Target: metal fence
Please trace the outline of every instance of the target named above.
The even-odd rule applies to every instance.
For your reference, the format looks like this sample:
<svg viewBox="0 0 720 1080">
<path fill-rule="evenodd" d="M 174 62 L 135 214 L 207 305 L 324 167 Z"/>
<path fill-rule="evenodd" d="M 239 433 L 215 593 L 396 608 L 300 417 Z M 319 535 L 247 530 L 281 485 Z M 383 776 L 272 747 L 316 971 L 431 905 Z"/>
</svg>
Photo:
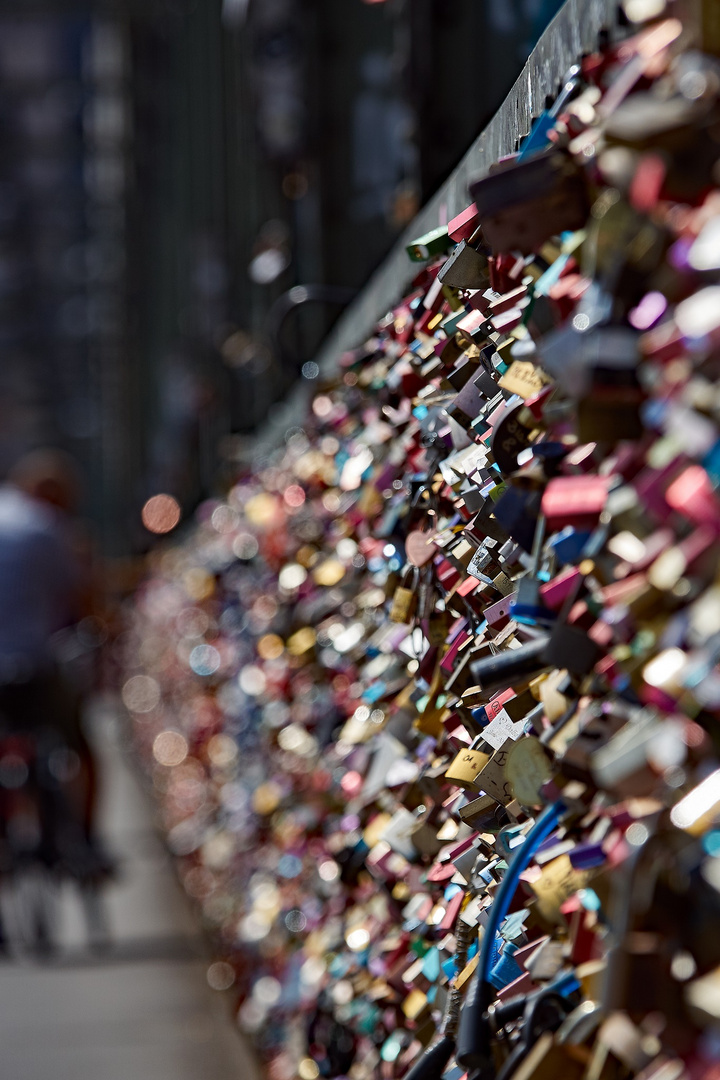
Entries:
<svg viewBox="0 0 720 1080">
<path fill-rule="evenodd" d="M 601 34 L 613 35 L 619 24 L 619 6 L 614 0 L 568 0 L 545 31 L 499 110 L 470 148 L 456 169 L 408 227 L 361 293 L 340 318 L 324 343 L 316 359 L 321 375 L 330 375 L 343 351 L 360 344 L 371 332 L 374 325 L 402 296 L 417 269 L 409 260 L 405 248 L 412 239 L 451 219 L 469 204 L 468 185 L 471 180 L 483 175 L 498 158 L 513 152 L 544 108 L 546 96 L 557 94 L 566 70 L 583 55 L 596 49 Z M 289 429 L 302 423 L 309 398 L 314 392 L 314 383 L 306 380 L 296 388 L 285 402 L 275 407 L 254 449 L 257 460 L 267 456 L 278 446 Z M 478 79 L 482 78 L 482 56 L 478 54 Z"/>
</svg>

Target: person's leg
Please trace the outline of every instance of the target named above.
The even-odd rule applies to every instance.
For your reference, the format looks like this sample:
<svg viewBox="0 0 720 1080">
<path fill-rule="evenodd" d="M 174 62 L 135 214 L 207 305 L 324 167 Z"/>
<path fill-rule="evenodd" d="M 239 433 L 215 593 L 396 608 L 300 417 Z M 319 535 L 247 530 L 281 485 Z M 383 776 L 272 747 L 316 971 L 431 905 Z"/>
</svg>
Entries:
<svg viewBox="0 0 720 1080">
<path fill-rule="evenodd" d="M 47 726 L 57 735 L 61 748 L 67 752 L 67 760 L 63 765 L 60 757 L 55 774 L 65 793 L 76 821 L 81 824 L 85 837 L 89 840 L 92 831 L 97 787 L 95 764 L 92 751 L 83 731 L 81 722 L 82 708 L 81 697 L 59 671 L 53 671 L 46 679 L 42 688 L 43 704 Z"/>
</svg>

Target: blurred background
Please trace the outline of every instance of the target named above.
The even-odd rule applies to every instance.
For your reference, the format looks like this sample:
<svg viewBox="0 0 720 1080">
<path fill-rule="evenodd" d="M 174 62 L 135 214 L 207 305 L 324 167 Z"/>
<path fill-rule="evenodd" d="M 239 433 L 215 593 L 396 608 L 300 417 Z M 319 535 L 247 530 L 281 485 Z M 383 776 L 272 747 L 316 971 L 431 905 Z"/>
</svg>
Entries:
<svg viewBox="0 0 720 1080">
<path fill-rule="evenodd" d="M 162 0 L 0 0 L 0 474 L 24 451 L 38 445 L 58 445 L 77 457 L 88 480 L 84 515 L 92 521 L 103 554 L 120 557 L 142 552 L 152 538 L 140 521 L 142 505 L 156 492 L 171 492 L 187 511 L 211 490 L 224 456 L 260 427 L 272 407 L 298 378 L 314 378 L 313 352 L 342 308 L 360 287 L 416 211 L 446 177 L 501 102 L 544 26 L 561 4 L 553 0 Z M 308 302 L 285 314 L 288 290 L 311 285 Z"/>
</svg>

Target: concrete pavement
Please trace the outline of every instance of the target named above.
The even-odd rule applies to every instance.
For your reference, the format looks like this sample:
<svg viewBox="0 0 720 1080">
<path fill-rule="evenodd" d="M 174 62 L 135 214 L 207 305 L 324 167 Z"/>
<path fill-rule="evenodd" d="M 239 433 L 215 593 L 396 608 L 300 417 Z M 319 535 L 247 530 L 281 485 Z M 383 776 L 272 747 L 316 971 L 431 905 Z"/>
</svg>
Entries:
<svg viewBox="0 0 720 1080">
<path fill-rule="evenodd" d="M 121 860 L 119 880 L 106 888 L 104 902 L 112 941 L 108 952 L 99 956 L 88 951 L 82 909 L 76 892 L 65 886 L 60 903 L 60 954 L 45 965 L 24 958 L 0 963 L 0 1055 L 4 1080 L 161 1080 L 258 1080 L 259 1073 L 252 1056 L 233 1025 L 229 998 L 210 989 L 204 976 L 210 961 L 192 915 L 175 878 L 170 861 L 154 830 L 148 800 L 126 760 L 117 718 L 108 705 L 95 709 L 90 730 L 102 762 L 101 830 L 110 851 Z"/>
</svg>

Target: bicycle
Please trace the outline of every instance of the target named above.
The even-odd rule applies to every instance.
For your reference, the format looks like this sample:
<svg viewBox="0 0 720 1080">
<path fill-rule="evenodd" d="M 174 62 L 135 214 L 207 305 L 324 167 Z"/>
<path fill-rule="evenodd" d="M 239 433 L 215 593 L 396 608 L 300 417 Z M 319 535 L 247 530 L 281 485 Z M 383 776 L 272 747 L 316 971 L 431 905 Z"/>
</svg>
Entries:
<svg viewBox="0 0 720 1080">
<path fill-rule="evenodd" d="M 10 957 L 26 955 L 50 956 L 57 948 L 61 886 L 67 881 L 74 882 L 80 893 L 90 947 L 99 947 L 107 941 L 107 925 L 101 898 L 101 888 L 107 868 L 85 837 L 80 818 L 72 804 L 72 785 L 80 770 L 79 755 L 64 743 L 60 735 L 47 727 L 31 732 L 19 732 L 0 718 L 0 950 Z"/>
</svg>

